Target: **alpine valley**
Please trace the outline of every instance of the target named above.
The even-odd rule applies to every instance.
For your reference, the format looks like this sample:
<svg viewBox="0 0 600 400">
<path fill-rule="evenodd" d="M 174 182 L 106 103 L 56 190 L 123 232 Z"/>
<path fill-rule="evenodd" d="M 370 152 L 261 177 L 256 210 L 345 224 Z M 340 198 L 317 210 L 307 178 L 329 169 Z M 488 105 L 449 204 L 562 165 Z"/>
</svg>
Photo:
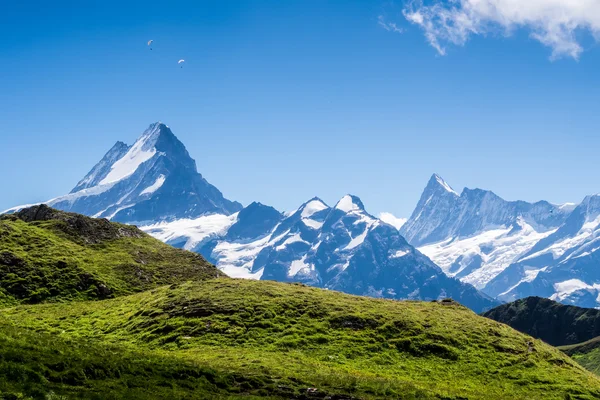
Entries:
<svg viewBox="0 0 600 400">
<path fill-rule="evenodd" d="M 139 226 L 144 231 L 170 245 L 199 253 L 230 277 L 293 282 L 354 294 L 394 299 L 433 300 L 450 297 L 477 312 L 485 311 L 503 302 L 529 296 L 549 297 L 560 302 L 587 307 L 600 307 L 600 195 L 586 197 L 580 204 L 555 205 L 544 201 L 533 203 L 504 200 L 490 191 L 466 188 L 459 195 L 438 175 L 432 176 L 410 218 L 406 221 L 385 212 L 378 217 L 369 214 L 358 196 L 347 195 L 331 206 L 316 197 L 304 202 L 298 209 L 285 213 L 258 202 L 243 207 L 240 203 L 226 199 L 221 192 L 202 177 L 184 146 L 164 123 L 153 123 L 131 146 L 117 142 L 69 194 L 50 200 L 45 204 L 57 209 Z M 24 207 L 16 207 L 5 212 L 11 213 Z"/>
</svg>

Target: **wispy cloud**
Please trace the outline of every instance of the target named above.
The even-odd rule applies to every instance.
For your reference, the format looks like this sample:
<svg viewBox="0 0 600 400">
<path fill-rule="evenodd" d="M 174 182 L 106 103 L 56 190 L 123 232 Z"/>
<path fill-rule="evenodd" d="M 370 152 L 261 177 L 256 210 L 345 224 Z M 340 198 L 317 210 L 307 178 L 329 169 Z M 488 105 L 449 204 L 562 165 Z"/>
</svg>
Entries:
<svg viewBox="0 0 600 400">
<path fill-rule="evenodd" d="M 566 56 L 578 59 L 584 49 L 576 35 L 581 32 L 589 32 L 596 41 L 600 41 L 600 0 L 435 0 L 426 4 L 421 0 L 412 0 L 403 11 L 405 18 L 412 23 L 421 26 L 428 41 L 441 55 L 445 55 L 447 45 L 464 45 L 472 35 L 483 35 L 499 32 L 507 36 L 517 29 L 525 29 L 529 31 L 532 38 L 551 48 L 553 59 Z"/>
<path fill-rule="evenodd" d="M 384 16 L 379 14 L 378 19 L 378 24 L 384 29 L 389 32 L 402 33 L 403 29 L 398 27 L 396 23 L 391 22 L 387 22 Z"/>
</svg>

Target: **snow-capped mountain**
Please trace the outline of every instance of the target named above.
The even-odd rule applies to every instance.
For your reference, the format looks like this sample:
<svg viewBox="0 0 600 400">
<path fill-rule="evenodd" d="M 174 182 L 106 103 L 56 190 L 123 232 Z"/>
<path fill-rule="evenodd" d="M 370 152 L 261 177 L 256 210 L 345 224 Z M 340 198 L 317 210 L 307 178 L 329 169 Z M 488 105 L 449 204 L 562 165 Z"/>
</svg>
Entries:
<svg viewBox="0 0 600 400">
<path fill-rule="evenodd" d="M 446 276 L 439 267 L 405 241 L 396 228 L 367 213 L 361 201 L 356 196 L 346 195 L 332 208 L 317 198 L 313 198 L 291 213 L 283 214 L 257 202 L 230 216 L 204 216 L 194 220 L 163 222 L 143 227 L 145 231 L 168 243 L 201 253 L 230 276 L 304 283 L 315 286 L 357 294 L 388 298 L 433 300 L 442 297 L 451 297 L 477 311 L 493 306 L 494 302 L 471 286 Z"/>
<path fill-rule="evenodd" d="M 554 232 L 541 240 L 487 285 L 486 291 L 507 301 L 532 295 L 547 297 L 560 302 L 586 307 L 600 307 L 600 242 L 600 195 L 593 195 L 585 198 L 573 211 L 563 224 Z"/>
<path fill-rule="evenodd" d="M 68 195 L 49 200 L 46 204 L 59 209 L 127 223 L 192 218 L 215 213 L 228 215 L 237 212 L 242 208 L 241 204 L 227 200 L 218 189 L 206 181 L 197 171 L 195 162 L 190 156 L 184 146 L 165 124 L 158 122 L 149 126 L 133 145 L 129 146 L 121 142 L 117 142 L 102 159 L 75 187 Z"/>
<path fill-rule="evenodd" d="M 567 220 L 573 208 L 569 205 L 558 206 L 544 201 L 529 203 L 522 201 L 506 201 L 490 191 L 465 188 L 460 195 L 455 191 L 438 175 L 434 174 L 428 183 L 413 213 L 407 222 L 401 227 L 400 232 L 407 240 L 435 262 L 450 276 L 456 277 L 485 291 L 487 284 L 511 264 L 528 252 L 541 240 L 553 234 L 559 226 Z"/>
</svg>

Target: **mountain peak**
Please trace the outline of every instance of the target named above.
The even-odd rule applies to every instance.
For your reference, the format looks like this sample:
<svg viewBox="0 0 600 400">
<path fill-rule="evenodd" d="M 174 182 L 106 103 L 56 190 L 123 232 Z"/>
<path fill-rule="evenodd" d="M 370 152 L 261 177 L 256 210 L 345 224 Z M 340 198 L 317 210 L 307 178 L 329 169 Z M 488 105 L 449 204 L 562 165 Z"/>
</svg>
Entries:
<svg viewBox="0 0 600 400">
<path fill-rule="evenodd" d="M 159 121 L 151 124 L 149 126 L 142 134 L 137 140 L 136 143 L 140 142 L 144 142 L 148 146 L 156 146 L 161 141 L 174 141 L 179 142 L 178 140 L 169 127 L 165 124 Z"/>
<path fill-rule="evenodd" d="M 428 190 L 429 189 L 435 189 L 440 188 L 447 192 L 457 196 L 459 196 L 459 195 L 441 176 L 436 173 L 434 173 L 431 177 L 427 185 Z"/>
<path fill-rule="evenodd" d="M 209 183 L 198 173 L 195 162 L 182 143 L 164 123 L 159 121 L 149 125 L 131 147 L 119 141 L 108 151 L 102 159 L 77 185 L 70 194 L 52 199 L 48 203 L 58 209 L 125 222 L 141 222 L 169 220 L 180 218 L 194 218 L 205 214 L 220 213 L 229 215 L 242 209 L 241 204 L 227 200 L 218 189 Z"/>
<path fill-rule="evenodd" d="M 308 201 L 301 206 L 297 211 L 301 211 L 301 218 L 310 218 L 312 215 L 322 211 L 330 207 L 318 197 L 314 197 Z"/>
<path fill-rule="evenodd" d="M 358 197 L 353 195 L 347 194 L 340 199 L 336 205 L 335 208 L 340 210 L 346 212 L 346 213 L 354 211 L 366 211 L 362 202 Z"/>
</svg>

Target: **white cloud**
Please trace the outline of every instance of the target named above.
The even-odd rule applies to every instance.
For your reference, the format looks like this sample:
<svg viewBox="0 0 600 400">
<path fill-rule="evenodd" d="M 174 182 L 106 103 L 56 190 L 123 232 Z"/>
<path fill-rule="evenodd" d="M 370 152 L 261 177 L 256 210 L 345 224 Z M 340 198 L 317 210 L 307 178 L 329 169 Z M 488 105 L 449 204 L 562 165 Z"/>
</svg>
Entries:
<svg viewBox="0 0 600 400">
<path fill-rule="evenodd" d="M 584 50 L 576 34 L 583 32 L 590 33 L 596 41 L 600 41 L 600 0 L 435 0 L 427 5 L 421 0 L 413 0 L 402 10 L 406 19 L 422 28 L 428 41 L 440 54 L 445 55 L 447 44 L 464 45 L 471 35 L 483 35 L 500 32 L 506 35 L 517 29 L 527 29 L 531 37 L 552 49 L 552 59 L 567 56 L 577 59 Z"/>
<path fill-rule="evenodd" d="M 378 24 L 384 29 L 389 32 L 402 33 L 403 29 L 398 27 L 396 23 L 386 21 L 384 16 L 379 14 L 378 19 Z"/>
<path fill-rule="evenodd" d="M 388 212 L 381 212 L 378 216 L 378 218 L 384 222 L 393 226 L 398 230 L 407 222 L 407 218 L 399 218 Z"/>
</svg>

